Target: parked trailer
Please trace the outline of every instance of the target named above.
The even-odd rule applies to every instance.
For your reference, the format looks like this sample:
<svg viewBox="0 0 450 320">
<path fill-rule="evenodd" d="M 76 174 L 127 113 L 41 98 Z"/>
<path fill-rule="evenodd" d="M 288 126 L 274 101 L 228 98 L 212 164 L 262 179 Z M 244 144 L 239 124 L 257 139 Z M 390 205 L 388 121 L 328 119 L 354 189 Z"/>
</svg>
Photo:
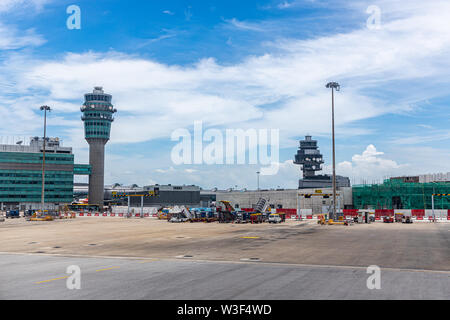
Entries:
<svg viewBox="0 0 450 320">
<path fill-rule="evenodd" d="M 12 219 L 16 218 L 20 218 L 20 215 L 19 210 L 8 210 L 6 213 L 6 218 L 10 218 Z"/>
<path fill-rule="evenodd" d="M 236 221 L 235 219 L 234 223 L 250 223 L 250 216 L 251 212 L 244 211 L 240 211 L 236 213 Z"/>
</svg>

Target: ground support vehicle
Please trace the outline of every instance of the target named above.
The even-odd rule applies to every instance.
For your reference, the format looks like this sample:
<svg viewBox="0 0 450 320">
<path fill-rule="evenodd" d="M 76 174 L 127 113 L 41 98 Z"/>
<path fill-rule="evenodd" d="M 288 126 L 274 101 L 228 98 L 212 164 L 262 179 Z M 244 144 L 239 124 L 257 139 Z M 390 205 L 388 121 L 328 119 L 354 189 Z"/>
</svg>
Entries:
<svg viewBox="0 0 450 320">
<path fill-rule="evenodd" d="M 12 219 L 16 218 L 20 218 L 20 215 L 19 210 L 8 210 L 6 213 L 6 218 L 10 218 Z"/>
</svg>

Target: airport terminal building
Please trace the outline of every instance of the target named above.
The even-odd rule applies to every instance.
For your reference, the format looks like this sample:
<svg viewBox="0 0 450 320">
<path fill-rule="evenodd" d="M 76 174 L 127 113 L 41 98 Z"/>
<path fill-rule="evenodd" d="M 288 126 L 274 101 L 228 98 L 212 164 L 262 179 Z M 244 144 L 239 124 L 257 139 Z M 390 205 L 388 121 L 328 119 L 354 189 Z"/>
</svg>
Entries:
<svg viewBox="0 0 450 320">
<path fill-rule="evenodd" d="M 15 145 L 0 145 L 0 205 L 2 210 L 13 209 L 17 208 L 21 210 L 32 209 L 39 209 L 41 205 L 42 173 L 43 151 L 43 138 L 33 137 L 28 145 L 17 144 Z M 90 175 L 90 165 L 80 165 L 74 164 L 74 156 L 70 147 L 62 147 L 59 138 L 46 138 L 45 173 L 45 198 L 46 208 L 53 208 L 62 204 L 72 203 L 73 197 L 73 187 L 74 175 Z"/>
</svg>

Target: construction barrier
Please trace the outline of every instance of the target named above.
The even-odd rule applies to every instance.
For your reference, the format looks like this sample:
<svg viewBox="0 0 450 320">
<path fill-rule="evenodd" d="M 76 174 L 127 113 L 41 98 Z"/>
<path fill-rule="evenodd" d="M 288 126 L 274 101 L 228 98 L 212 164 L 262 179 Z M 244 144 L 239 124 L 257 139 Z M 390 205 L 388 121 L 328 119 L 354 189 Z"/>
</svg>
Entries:
<svg viewBox="0 0 450 320">
<path fill-rule="evenodd" d="M 276 213 L 283 213 L 285 214 L 287 219 L 292 219 L 292 217 L 297 215 L 297 209 L 288 208 L 284 209 L 282 208 L 278 208 L 277 210 L 276 208 Z"/>
<path fill-rule="evenodd" d="M 450 217 L 449 210 L 435 209 L 433 214 L 433 210 L 415 209 L 411 210 L 407 209 L 378 209 L 372 211 L 375 216 L 375 221 L 382 221 L 384 217 L 402 215 L 411 217 L 413 221 L 427 221 L 446 222 L 450 221 Z M 314 215 L 313 215 L 310 209 L 302 209 L 300 214 L 289 214 L 284 210 L 280 209 L 279 213 L 286 213 L 286 219 L 293 219 L 310 220 L 318 218 Z M 98 216 L 107 217 L 126 217 L 128 213 L 122 213 L 106 212 L 102 213 L 96 212 L 79 212 L 77 213 L 73 212 L 73 216 L 86 217 Z M 344 209 L 344 217 L 347 219 L 353 219 L 357 214 L 358 209 Z M 141 213 L 130 212 L 130 217 L 137 218 L 141 218 Z M 144 212 L 143 217 L 157 217 L 157 214 L 145 213 Z M 64 213 L 63 216 L 67 216 L 71 214 Z"/>
<path fill-rule="evenodd" d="M 390 216 L 394 216 L 394 210 L 392 209 L 376 209 L 375 212 L 375 218 L 379 217 L 381 221 L 382 216 L 383 217 Z"/>
<path fill-rule="evenodd" d="M 421 217 L 425 216 L 425 209 L 412 209 L 411 212 L 412 217 Z"/>
<path fill-rule="evenodd" d="M 358 215 L 358 209 L 343 209 L 343 214 L 347 217 L 353 217 Z"/>
</svg>

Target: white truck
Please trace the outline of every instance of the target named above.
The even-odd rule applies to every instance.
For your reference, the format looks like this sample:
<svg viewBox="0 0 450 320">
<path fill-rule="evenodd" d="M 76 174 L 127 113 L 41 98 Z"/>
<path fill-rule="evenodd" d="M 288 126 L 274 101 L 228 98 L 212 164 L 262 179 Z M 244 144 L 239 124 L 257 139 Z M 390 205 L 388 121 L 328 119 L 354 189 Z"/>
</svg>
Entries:
<svg viewBox="0 0 450 320">
<path fill-rule="evenodd" d="M 273 213 L 269 215 L 268 220 L 269 223 L 281 223 L 282 221 L 282 220 L 279 214 Z"/>
</svg>

